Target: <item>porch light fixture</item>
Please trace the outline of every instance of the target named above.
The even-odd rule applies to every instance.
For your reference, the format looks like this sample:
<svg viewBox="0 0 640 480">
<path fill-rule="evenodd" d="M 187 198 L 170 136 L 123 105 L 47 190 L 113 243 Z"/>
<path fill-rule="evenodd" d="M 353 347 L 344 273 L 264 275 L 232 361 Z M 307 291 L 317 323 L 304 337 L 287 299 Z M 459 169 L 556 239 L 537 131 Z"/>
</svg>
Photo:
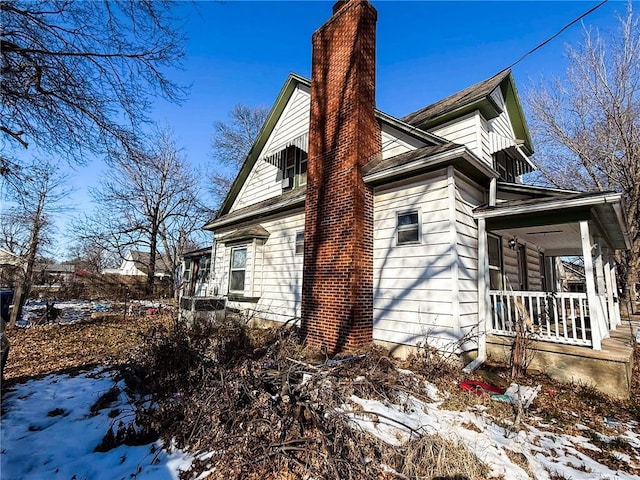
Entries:
<svg viewBox="0 0 640 480">
<path fill-rule="evenodd" d="M 508 243 L 509 248 L 513 250 L 515 250 L 517 247 L 518 242 L 516 237 L 515 237 L 511 239 L 510 239 Z"/>
</svg>

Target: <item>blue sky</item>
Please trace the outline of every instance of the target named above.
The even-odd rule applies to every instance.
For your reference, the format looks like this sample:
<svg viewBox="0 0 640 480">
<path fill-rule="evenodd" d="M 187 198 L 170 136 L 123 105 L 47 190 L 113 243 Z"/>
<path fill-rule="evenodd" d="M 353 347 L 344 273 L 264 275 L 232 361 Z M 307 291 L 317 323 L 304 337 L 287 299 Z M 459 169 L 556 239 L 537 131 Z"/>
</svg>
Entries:
<svg viewBox="0 0 640 480">
<path fill-rule="evenodd" d="M 158 101 L 151 116 L 158 124 L 170 126 L 189 161 L 205 170 L 212 170 L 210 155 L 210 139 L 214 121 L 224 121 L 235 103 L 270 107 L 290 72 L 310 77 L 312 33 L 330 17 L 333 3 L 317 1 L 281 2 L 210 1 L 178 3 L 178 13 L 184 17 L 185 30 L 188 37 L 183 70 L 167 72 L 170 77 L 191 87 L 189 98 L 180 106 Z M 599 2 L 566 1 L 562 2 L 491 2 L 371 1 L 378 12 L 377 35 L 377 107 L 390 114 L 400 117 L 495 74 L 556 32 L 565 25 Z M 582 37 L 582 25 L 578 23 L 513 68 L 515 79 L 521 96 L 527 91 L 534 80 L 564 73 L 564 44 L 578 42 Z M 624 13 L 627 4 L 622 1 L 610 1 L 584 19 L 584 24 L 606 31 L 616 28 L 616 12 Z M 78 212 L 89 208 L 85 187 L 93 184 L 103 167 L 98 161 L 76 172 L 74 183 L 79 189 L 74 198 Z"/>
</svg>

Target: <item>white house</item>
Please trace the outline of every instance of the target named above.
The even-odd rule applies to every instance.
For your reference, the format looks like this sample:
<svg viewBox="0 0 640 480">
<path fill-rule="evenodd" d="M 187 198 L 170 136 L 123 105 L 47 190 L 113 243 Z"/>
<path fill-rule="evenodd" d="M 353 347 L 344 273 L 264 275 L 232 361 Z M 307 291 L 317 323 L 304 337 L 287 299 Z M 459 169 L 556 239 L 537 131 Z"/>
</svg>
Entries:
<svg viewBox="0 0 640 480">
<path fill-rule="evenodd" d="M 113 274 L 129 276 L 147 276 L 148 268 L 150 264 L 150 253 L 133 250 L 129 250 L 123 259 L 119 268 L 103 269 L 102 274 Z M 169 260 L 160 255 L 156 255 L 155 270 L 155 278 L 171 278 L 173 274 L 171 269 Z"/>
<path fill-rule="evenodd" d="M 287 79 L 257 139 L 218 214 L 205 228 L 214 231 L 211 284 L 231 307 L 253 310 L 257 316 L 280 323 L 299 317 L 308 343 L 334 352 L 373 340 L 400 353 L 420 342 L 461 353 L 472 351 L 482 361 L 495 337 L 510 338 L 517 319 L 526 317 L 540 342 L 583 348 L 594 355 L 620 322 L 612 254 L 629 246 L 619 193 L 584 193 L 523 185 L 522 176 L 535 168 L 529 159 L 534 150 L 511 72 L 507 70 L 400 119 L 375 109 L 375 9 L 363 0 L 336 3 L 333 17 L 314 34 L 312 81 L 293 74 Z M 583 255 L 586 275 L 586 293 L 559 292 L 554 264 L 556 256 Z"/>
</svg>

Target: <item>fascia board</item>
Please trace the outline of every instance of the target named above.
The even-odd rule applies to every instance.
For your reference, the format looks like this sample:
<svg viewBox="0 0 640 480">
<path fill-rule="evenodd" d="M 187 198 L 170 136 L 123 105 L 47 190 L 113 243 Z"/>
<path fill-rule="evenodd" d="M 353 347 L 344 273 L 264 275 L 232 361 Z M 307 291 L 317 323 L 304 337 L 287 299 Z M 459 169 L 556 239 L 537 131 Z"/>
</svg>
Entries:
<svg viewBox="0 0 640 480">
<path fill-rule="evenodd" d="M 531 204 L 519 206 L 505 207 L 496 206 L 490 210 L 478 211 L 474 211 L 473 216 L 476 219 L 485 219 L 504 216 L 519 215 L 519 214 L 543 212 L 563 208 L 568 208 L 591 207 L 603 203 L 614 203 L 619 202 L 621 198 L 621 194 L 613 193 L 615 194 L 605 194 L 587 198 L 573 199 L 560 199 L 550 202 L 545 202 L 541 204 Z"/>
<path fill-rule="evenodd" d="M 386 113 L 376 109 L 375 112 L 376 117 L 380 119 L 384 123 L 386 123 L 394 127 L 404 133 L 415 138 L 440 145 L 448 142 L 448 140 L 420 128 L 420 127 L 411 125 L 400 120 Z"/>
</svg>

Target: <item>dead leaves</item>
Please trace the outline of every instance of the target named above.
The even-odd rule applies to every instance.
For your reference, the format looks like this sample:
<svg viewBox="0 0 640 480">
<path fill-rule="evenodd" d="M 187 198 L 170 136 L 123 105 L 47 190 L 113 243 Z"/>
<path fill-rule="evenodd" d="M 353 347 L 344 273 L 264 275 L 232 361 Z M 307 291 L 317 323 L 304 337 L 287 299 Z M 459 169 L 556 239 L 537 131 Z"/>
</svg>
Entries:
<svg viewBox="0 0 640 480">
<path fill-rule="evenodd" d="M 124 318 L 123 314 L 104 314 L 80 323 L 66 325 L 56 324 L 31 327 L 26 329 L 14 328 L 6 331 L 10 344 L 10 351 L 4 374 L 5 380 L 9 381 L 28 378 L 93 365 L 112 365 L 124 363 L 131 358 L 132 353 L 139 348 L 144 339 L 144 334 L 151 328 L 158 325 L 169 325 L 173 321 L 170 315 L 158 315 L 151 317 L 132 318 L 128 316 Z"/>
</svg>

